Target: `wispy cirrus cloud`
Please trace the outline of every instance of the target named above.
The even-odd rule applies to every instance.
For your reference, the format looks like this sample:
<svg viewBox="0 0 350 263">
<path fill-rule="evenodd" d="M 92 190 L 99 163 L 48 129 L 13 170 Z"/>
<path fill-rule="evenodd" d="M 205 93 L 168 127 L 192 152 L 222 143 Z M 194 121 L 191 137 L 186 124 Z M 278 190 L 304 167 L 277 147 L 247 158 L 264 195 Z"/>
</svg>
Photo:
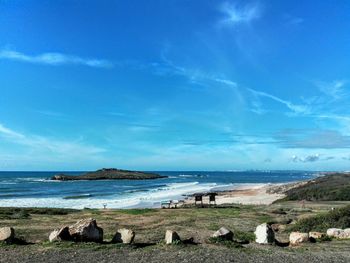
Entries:
<svg viewBox="0 0 350 263">
<path fill-rule="evenodd" d="M 222 25 L 231 26 L 233 26 L 244 23 L 249 23 L 254 20 L 260 18 L 262 12 L 261 7 L 257 2 L 253 3 L 246 4 L 241 6 L 236 3 L 229 2 L 225 2 L 220 6 L 220 10 L 224 15 L 224 17 L 218 22 Z"/>
<path fill-rule="evenodd" d="M 4 50 L 0 50 L 0 59 L 4 59 L 9 60 L 29 63 L 38 64 L 57 66 L 62 65 L 80 65 L 98 68 L 108 68 L 113 67 L 113 63 L 107 60 L 98 59 L 90 58 L 84 58 L 77 56 L 73 55 L 69 55 L 61 53 L 43 53 L 36 55 L 31 55 L 25 54 L 17 51 L 6 49 L 2 49 Z"/>
<path fill-rule="evenodd" d="M 295 26 L 304 23 L 304 19 L 300 17 L 296 16 L 293 16 L 289 14 L 285 14 L 287 15 L 284 15 L 285 25 Z"/>
<path fill-rule="evenodd" d="M 81 143 L 79 140 L 75 141 L 71 141 L 59 140 L 42 136 L 34 135 L 28 135 L 11 129 L 0 123 L 0 139 L 1 137 L 10 143 L 25 146 L 31 150 L 42 152 L 47 152 L 54 155 L 56 154 L 61 155 L 71 156 L 84 154 L 91 155 L 98 154 L 106 151 L 105 149 Z"/>
<path fill-rule="evenodd" d="M 291 129 L 287 129 L 279 132 L 273 137 L 282 147 L 287 148 L 304 148 L 333 149 L 350 148 L 350 136 L 344 135 L 334 130 L 313 130 Z"/>
<path fill-rule="evenodd" d="M 344 80 L 335 80 L 331 82 L 317 81 L 316 80 L 315 84 L 319 89 L 319 90 L 327 96 L 332 98 L 335 100 L 342 98 L 345 94 L 346 96 L 346 92 L 344 88 L 346 84 L 346 81 Z"/>
<path fill-rule="evenodd" d="M 265 97 L 280 103 L 284 105 L 295 114 L 300 114 L 309 112 L 309 108 L 305 105 L 301 105 L 295 104 L 289 101 L 282 99 L 278 97 L 265 92 L 259 91 L 249 88 L 248 89 L 256 98 L 261 97 Z M 260 104 L 260 102 L 255 102 L 255 106 L 259 106 Z M 257 113 L 259 112 L 258 110 Z"/>
</svg>

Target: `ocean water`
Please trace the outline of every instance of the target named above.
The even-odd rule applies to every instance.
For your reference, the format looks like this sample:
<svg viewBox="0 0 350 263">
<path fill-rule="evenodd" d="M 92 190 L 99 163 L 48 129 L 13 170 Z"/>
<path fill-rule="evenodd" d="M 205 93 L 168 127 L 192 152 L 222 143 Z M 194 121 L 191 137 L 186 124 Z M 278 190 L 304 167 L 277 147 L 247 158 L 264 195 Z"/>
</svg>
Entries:
<svg viewBox="0 0 350 263">
<path fill-rule="evenodd" d="M 83 208 L 101 208 L 105 205 L 110 208 L 159 207 L 161 201 L 168 200 L 183 199 L 185 195 L 191 194 L 197 192 L 231 189 L 238 187 L 244 184 L 279 183 L 297 181 L 309 179 L 317 176 L 317 173 L 308 171 L 237 171 L 215 172 L 156 172 L 159 174 L 168 176 L 168 178 L 136 181 L 132 180 L 111 180 L 89 181 L 53 181 L 48 179 L 59 172 L 0 172 L 0 207 L 38 207 Z M 83 172 L 64 172 L 75 176 Z"/>
</svg>

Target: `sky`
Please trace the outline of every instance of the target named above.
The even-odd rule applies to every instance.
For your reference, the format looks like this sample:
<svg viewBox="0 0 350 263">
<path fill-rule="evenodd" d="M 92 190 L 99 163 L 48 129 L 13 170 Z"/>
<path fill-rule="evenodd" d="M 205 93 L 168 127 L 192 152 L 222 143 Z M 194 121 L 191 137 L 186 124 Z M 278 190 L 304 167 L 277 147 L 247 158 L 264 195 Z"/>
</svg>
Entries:
<svg viewBox="0 0 350 263">
<path fill-rule="evenodd" d="M 0 170 L 93 170 L 105 167 L 141 170 L 243 170 L 252 169 L 275 170 L 287 169 L 304 170 L 350 170 L 350 1 L 286 0 L 260 1 L 166 0 L 44 1 L 0 0 Z"/>
</svg>

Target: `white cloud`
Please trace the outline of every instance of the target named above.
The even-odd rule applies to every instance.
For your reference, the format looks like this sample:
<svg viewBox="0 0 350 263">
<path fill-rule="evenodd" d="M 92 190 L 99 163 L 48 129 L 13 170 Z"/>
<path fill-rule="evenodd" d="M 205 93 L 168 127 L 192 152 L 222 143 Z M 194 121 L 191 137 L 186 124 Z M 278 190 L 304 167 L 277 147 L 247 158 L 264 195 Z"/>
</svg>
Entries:
<svg viewBox="0 0 350 263">
<path fill-rule="evenodd" d="M 232 26 L 243 23 L 248 23 L 254 20 L 259 18 L 261 15 L 261 10 L 260 6 L 256 3 L 247 4 L 243 6 L 239 6 L 235 3 L 233 3 L 225 2 L 225 3 L 221 5 L 220 10 L 226 16 L 219 22 L 222 24 Z"/>
<path fill-rule="evenodd" d="M 11 50 L 4 49 L 0 51 L 0 59 L 4 59 L 29 63 L 38 64 L 54 65 L 55 66 L 67 64 L 83 65 L 86 66 L 100 68 L 108 68 L 114 66 L 110 61 L 104 60 L 88 58 L 82 58 L 78 56 L 62 54 L 63 53 L 44 53 L 37 55 L 29 55 L 15 51 Z"/>
<path fill-rule="evenodd" d="M 308 113 L 309 110 L 307 106 L 303 105 L 298 105 L 286 100 L 284 100 L 276 96 L 263 92 L 248 88 L 249 91 L 254 95 L 258 97 L 266 97 L 271 99 L 284 105 L 294 113 L 299 114 L 303 114 Z"/>
<path fill-rule="evenodd" d="M 319 89 L 321 92 L 330 97 L 336 100 L 342 98 L 345 94 L 344 85 L 345 87 L 346 81 L 342 80 L 334 80 L 336 81 L 329 82 L 325 82 L 319 81 L 314 84 L 319 88 Z"/>
<path fill-rule="evenodd" d="M 36 135 L 27 135 L 13 130 L 8 128 L 1 124 L 0 125 L 0 137 L 2 137 L 10 143 L 25 146 L 30 150 L 33 150 L 39 152 L 47 152 L 54 155 L 56 154 L 61 155 L 71 156 L 78 155 L 92 155 L 100 153 L 105 152 L 105 149 L 98 147 L 87 145 L 80 142 L 79 140 L 75 141 L 71 141 L 59 140 Z"/>
<path fill-rule="evenodd" d="M 9 129 L 0 123 L 0 135 L 2 135 L 8 138 L 19 139 L 23 139 L 25 136 L 22 134 L 14 131 L 10 129 Z"/>
</svg>

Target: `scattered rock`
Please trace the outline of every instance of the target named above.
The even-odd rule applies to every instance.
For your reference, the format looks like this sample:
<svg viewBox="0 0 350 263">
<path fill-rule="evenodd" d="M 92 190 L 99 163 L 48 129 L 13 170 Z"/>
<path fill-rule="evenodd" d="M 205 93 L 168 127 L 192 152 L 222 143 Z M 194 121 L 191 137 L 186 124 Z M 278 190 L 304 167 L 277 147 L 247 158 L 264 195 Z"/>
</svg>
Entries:
<svg viewBox="0 0 350 263">
<path fill-rule="evenodd" d="M 315 239 L 313 240 L 319 239 L 325 236 L 325 233 L 319 232 L 309 232 L 309 238 L 311 239 Z"/>
<path fill-rule="evenodd" d="M 15 232 L 13 228 L 11 227 L 1 227 L 0 230 L 0 241 L 3 242 L 8 243 L 12 243 L 14 241 L 15 237 Z"/>
<path fill-rule="evenodd" d="M 295 232 L 291 232 L 289 237 L 290 245 L 294 246 L 299 244 L 304 243 L 309 241 L 309 234 L 307 233 Z"/>
<path fill-rule="evenodd" d="M 59 229 L 57 229 L 50 233 L 49 237 L 49 241 L 51 242 L 60 241 L 68 241 L 72 239 L 72 238 L 69 231 L 69 227 L 66 226 Z"/>
<path fill-rule="evenodd" d="M 125 228 L 117 230 L 117 231 L 112 240 L 112 243 L 118 243 L 131 244 L 133 241 L 135 236 L 135 232 L 134 231 L 129 229 L 123 229 Z"/>
<path fill-rule="evenodd" d="M 350 228 L 344 229 L 332 228 L 327 230 L 327 234 L 329 237 L 333 237 L 341 239 L 350 239 Z"/>
<path fill-rule="evenodd" d="M 340 238 L 341 234 L 342 235 L 344 231 L 343 229 L 333 228 L 331 228 L 327 230 L 327 236 L 331 237 Z"/>
<path fill-rule="evenodd" d="M 257 227 L 255 233 L 254 231 L 256 238 L 256 242 L 260 244 L 272 244 L 275 240 L 275 234 L 272 228 L 269 224 L 265 223 L 258 226 Z"/>
<path fill-rule="evenodd" d="M 213 234 L 214 239 L 215 238 L 219 238 L 225 240 L 232 240 L 233 238 L 233 232 L 224 227 L 222 227 L 217 231 Z"/>
<path fill-rule="evenodd" d="M 177 241 L 181 241 L 180 237 L 179 236 L 176 232 L 171 230 L 167 230 L 165 236 L 165 240 L 166 244 L 171 244 Z"/>
<path fill-rule="evenodd" d="M 350 228 L 347 228 L 346 230 L 345 228 L 343 234 L 341 238 L 344 238 L 349 239 L 350 237 Z"/>
<path fill-rule="evenodd" d="M 103 240 L 103 229 L 97 226 L 96 220 L 91 218 L 89 219 L 84 219 L 77 222 L 76 224 L 69 226 L 69 232 L 73 240 L 79 242 L 102 242 Z"/>
</svg>

